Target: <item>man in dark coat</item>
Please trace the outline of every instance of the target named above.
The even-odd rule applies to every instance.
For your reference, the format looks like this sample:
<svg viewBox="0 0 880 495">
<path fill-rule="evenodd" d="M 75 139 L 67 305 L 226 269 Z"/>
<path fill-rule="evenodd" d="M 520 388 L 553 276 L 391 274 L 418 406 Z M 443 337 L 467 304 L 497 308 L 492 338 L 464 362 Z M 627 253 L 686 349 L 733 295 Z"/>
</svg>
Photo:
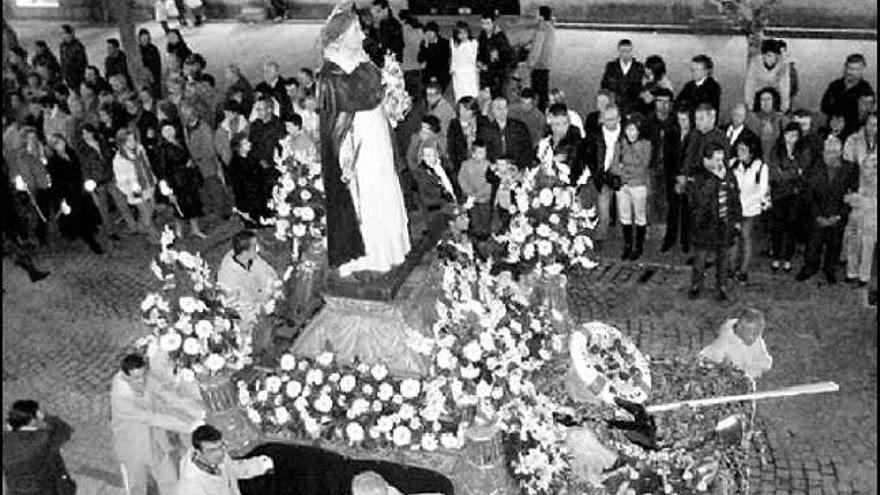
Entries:
<svg viewBox="0 0 880 495">
<path fill-rule="evenodd" d="M 695 128 L 690 135 L 683 159 L 681 174 L 682 178 L 681 182 L 692 179 L 695 174 L 701 172 L 703 168 L 703 154 L 708 145 L 720 145 L 725 153 L 725 160 L 731 156 L 730 146 L 724 133 L 716 127 L 717 117 L 717 111 L 708 104 L 704 103 L 698 107 L 694 113 L 694 120 Z"/>
<path fill-rule="evenodd" d="M 19 200 L 20 196 L 14 192 L 5 157 L 3 159 L 0 180 L 0 194 L 2 203 L 3 213 L 0 217 L 2 224 L 1 230 L 3 255 L 10 254 L 15 264 L 26 270 L 32 282 L 37 282 L 49 276 L 49 272 L 40 270 L 34 265 L 30 247 L 21 239 L 27 235 L 23 232 L 23 223 L 20 213 L 26 206 Z"/>
<path fill-rule="evenodd" d="M 728 301 L 725 283 L 727 276 L 728 252 L 733 243 L 742 218 L 738 183 L 732 170 L 725 165 L 725 152 L 723 147 L 716 143 L 711 143 L 702 150 L 702 168 L 694 172 L 692 181 L 688 183 L 687 188 L 692 213 L 691 243 L 695 250 L 695 257 L 692 269 L 692 281 L 688 294 L 691 299 L 697 298 L 702 290 L 706 263 L 710 254 L 714 254 L 716 271 L 716 296 L 719 301 Z"/>
<path fill-rule="evenodd" d="M 846 59 L 843 77 L 835 80 L 830 84 L 823 95 L 821 102 L 821 111 L 830 119 L 830 115 L 843 115 L 845 122 L 844 135 L 843 139 L 860 128 L 859 115 L 859 99 L 864 95 L 872 95 L 874 91 L 868 82 L 863 79 L 866 63 L 865 57 L 861 54 L 857 53 L 849 55 Z"/>
<path fill-rule="evenodd" d="M 482 30 L 478 39 L 477 65 L 480 70 L 480 87 L 489 87 L 493 96 L 503 95 L 503 91 L 513 62 L 513 52 L 506 35 L 497 24 L 494 12 L 486 11 L 481 15 L 481 24 Z"/>
<path fill-rule="evenodd" d="M 856 164 L 842 160 L 842 147 L 839 141 L 829 141 L 824 150 L 824 159 L 816 161 L 812 169 L 807 175 L 804 202 L 809 211 L 809 238 L 806 249 L 804 266 L 795 279 L 804 282 L 817 273 L 822 265 L 828 284 L 837 283 L 836 271 L 841 252 L 844 232 L 850 208 L 844 201 L 846 194 L 858 191 L 859 170 Z M 819 262 L 824 248 L 824 262 Z"/>
<path fill-rule="evenodd" d="M 622 116 L 626 116 L 635 109 L 640 100 L 639 96 L 641 92 L 645 69 L 642 63 L 634 59 L 632 54 L 633 48 L 631 40 L 623 39 L 618 44 L 618 58 L 607 63 L 601 82 L 600 87 L 613 92 L 617 97 L 617 102 Z"/>
<path fill-rule="evenodd" d="M 381 68 L 384 64 L 384 57 L 387 52 L 391 52 L 398 62 L 402 62 L 404 45 L 403 32 L 402 25 L 394 16 L 389 5 L 388 0 L 373 0 L 371 10 L 373 25 L 378 46 L 378 50 L 372 53 L 368 53 L 375 64 Z"/>
<path fill-rule="evenodd" d="M 107 40 L 107 55 L 105 59 L 105 67 L 104 76 L 108 81 L 111 76 L 119 74 L 124 76 L 129 86 L 132 86 L 132 81 L 128 70 L 126 54 L 120 48 L 120 44 L 118 39 L 112 38 Z"/>
<path fill-rule="evenodd" d="M 673 92 L 665 88 L 656 87 L 651 91 L 654 98 L 654 110 L 649 118 L 645 122 L 643 134 L 651 143 L 652 158 L 651 162 L 653 189 L 650 194 L 651 202 L 650 215 L 659 223 L 664 216 L 669 219 L 669 208 L 679 208 L 675 195 L 674 186 L 678 168 L 680 132 L 676 114 L 672 110 Z M 661 250 L 668 251 L 675 243 L 673 235 L 670 239 L 666 239 Z M 667 233 L 671 227 L 667 222 Z"/>
<path fill-rule="evenodd" d="M 554 159 L 566 164 L 571 169 L 573 165 L 580 162 L 579 152 L 581 140 L 580 131 L 570 123 L 570 119 L 568 113 L 568 109 L 565 104 L 557 103 L 551 105 L 548 110 L 548 118 L 550 130 L 549 136 L 554 155 Z M 570 175 L 571 184 L 575 185 L 575 179 Z"/>
<path fill-rule="evenodd" d="M 45 415 L 39 409 L 39 404 L 32 400 L 19 400 L 12 405 L 3 434 L 3 469 L 9 493 L 17 495 L 64 495 L 68 493 L 63 486 L 74 486 L 60 452 L 61 447 L 70 440 L 73 431 L 71 427 L 58 417 Z"/>
<path fill-rule="evenodd" d="M 417 61 L 425 65 L 422 71 L 423 81 L 426 84 L 434 80 L 441 86 L 442 92 L 445 92 L 447 86 L 450 78 L 450 70 L 451 52 L 450 41 L 439 35 L 439 26 L 436 22 L 432 21 L 425 26 L 425 38 L 421 43 L 418 54 Z"/>
<path fill-rule="evenodd" d="M 709 104 L 716 112 L 720 112 L 721 87 L 712 76 L 712 72 L 714 65 L 712 59 L 706 55 L 701 54 L 692 58 L 691 65 L 692 79 L 683 87 L 676 99 L 676 104 L 685 104 L 693 113 L 701 104 Z"/>
<path fill-rule="evenodd" d="M 263 68 L 264 74 L 264 79 L 253 89 L 257 93 L 261 93 L 274 99 L 279 106 L 279 116 L 282 121 L 290 118 L 292 113 L 294 113 L 292 101 L 287 91 L 286 84 L 286 80 L 280 75 L 280 67 L 278 63 L 274 61 L 269 61 L 264 64 Z"/>
<path fill-rule="evenodd" d="M 594 231 L 594 239 L 599 250 L 607 238 L 611 219 L 611 206 L 615 188 L 619 188 L 619 176 L 612 175 L 611 170 L 616 154 L 617 144 L 622 133 L 621 119 L 617 105 L 610 104 L 602 110 L 600 119 L 601 123 L 599 132 L 588 134 L 582 142 L 578 160 L 572 167 L 571 180 L 579 186 L 578 194 L 585 206 L 597 206 L 598 222 Z"/>
<path fill-rule="evenodd" d="M 139 48 L 143 65 L 151 75 L 152 79 L 150 87 L 153 95 L 157 97 L 160 93 L 162 85 L 162 80 L 161 57 L 158 48 L 152 43 L 150 32 L 146 29 L 141 29 L 138 33 Z"/>
<path fill-rule="evenodd" d="M 484 127 L 482 133 L 478 132 L 478 138 L 487 143 L 488 160 L 493 161 L 501 157 L 510 157 L 520 170 L 533 166 L 535 153 L 528 127 L 522 122 L 508 117 L 508 102 L 505 97 L 499 96 L 494 99 L 491 104 L 493 120 L 490 124 Z"/>
<path fill-rule="evenodd" d="M 84 78 L 84 73 L 88 63 L 85 47 L 76 37 L 73 27 L 67 24 L 61 26 L 64 32 L 64 36 L 59 49 L 61 61 L 60 62 L 62 75 L 66 84 L 72 89 L 77 90 Z"/>
</svg>

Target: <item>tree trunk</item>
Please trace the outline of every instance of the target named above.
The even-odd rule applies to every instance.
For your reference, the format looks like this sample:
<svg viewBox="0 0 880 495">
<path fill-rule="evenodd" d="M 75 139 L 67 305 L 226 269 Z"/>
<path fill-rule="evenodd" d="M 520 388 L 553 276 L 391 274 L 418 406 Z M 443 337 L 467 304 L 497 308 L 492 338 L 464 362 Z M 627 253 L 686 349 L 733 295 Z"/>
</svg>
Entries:
<svg viewBox="0 0 880 495">
<path fill-rule="evenodd" d="M 142 85 L 146 74 L 146 70 L 143 65 L 136 33 L 136 26 L 133 14 L 133 0 L 113 0 L 108 2 L 112 9 L 111 13 L 119 28 L 121 45 L 126 54 L 128 69 L 136 89 Z"/>
</svg>

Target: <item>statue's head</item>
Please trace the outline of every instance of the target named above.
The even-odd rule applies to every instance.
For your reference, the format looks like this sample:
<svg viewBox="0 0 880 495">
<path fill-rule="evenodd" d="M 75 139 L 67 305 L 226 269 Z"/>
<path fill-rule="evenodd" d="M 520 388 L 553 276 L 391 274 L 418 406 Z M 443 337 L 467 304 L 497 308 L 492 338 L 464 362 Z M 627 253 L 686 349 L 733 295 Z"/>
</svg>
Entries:
<svg viewBox="0 0 880 495">
<path fill-rule="evenodd" d="M 321 42 L 323 50 L 334 49 L 345 51 L 350 51 L 361 50 L 363 45 L 363 41 L 365 37 L 361 29 L 358 18 L 352 7 L 351 2 L 342 2 L 334 8 L 321 32 Z"/>
</svg>

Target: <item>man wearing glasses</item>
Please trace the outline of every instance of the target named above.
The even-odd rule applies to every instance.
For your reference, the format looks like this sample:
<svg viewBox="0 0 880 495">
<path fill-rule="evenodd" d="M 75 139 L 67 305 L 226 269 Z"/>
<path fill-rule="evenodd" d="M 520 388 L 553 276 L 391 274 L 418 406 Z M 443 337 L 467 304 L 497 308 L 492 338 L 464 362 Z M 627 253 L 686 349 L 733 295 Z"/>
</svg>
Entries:
<svg viewBox="0 0 880 495">
<path fill-rule="evenodd" d="M 181 460 L 180 469 L 180 480 L 176 491 L 176 495 L 241 495 L 238 485 L 238 480 L 252 478 L 266 474 L 274 468 L 273 460 L 267 456 L 261 456 L 240 460 L 232 460 L 228 453 L 220 431 L 210 425 L 201 425 L 192 432 L 192 447 Z"/>
</svg>

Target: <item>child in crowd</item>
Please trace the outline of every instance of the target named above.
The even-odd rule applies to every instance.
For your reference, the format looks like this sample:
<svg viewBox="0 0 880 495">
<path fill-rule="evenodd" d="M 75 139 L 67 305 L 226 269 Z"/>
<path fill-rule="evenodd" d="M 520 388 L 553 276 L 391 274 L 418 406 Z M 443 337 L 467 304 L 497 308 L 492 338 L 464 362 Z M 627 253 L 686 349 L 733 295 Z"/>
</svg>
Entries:
<svg viewBox="0 0 880 495">
<path fill-rule="evenodd" d="M 651 157 L 651 142 L 640 137 L 640 119 L 630 117 L 624 125 L 624 136 L 619 143 L 619 149 L 616 162 L 612 164 L 612 173 L 621 177 L 621 188 L 616 193 L 619 217 L 622 228 L 624 243 L 623 260 L 637 260 L 642 256 L 647 227 L 647 199 Z M 635 223 L 635 244 L 633 244 L 634 225 Z"/>
<path fill-rule="evenodd" d="M 750 308 L 743 311 L 738 318 L 729 319 L 720 327 L 718 337 L 710 344 L 700 351 L 700 356 L 718 363 L 728 361 L 752 379 L 757 379 L 764 373 L 770 370 L 772 366 L 772 358 L 768 352 L 762 336 L 766 325 L 764 314 L 759 310 Z"/>
<path fill-rule="evenodd" d="M 491 193 L 492 187 L 487 179 L 490 163 L 487 158 L 487 150 L 485 141 L 477 139 L 472 146 L 471 158 L 463 163 L 458 175 L 458 179 L 463 197 L 475 201 L 470 212 L 470 233 L 476 240 L 484 240 L 489 237 L 491 226 Z"/>
<path fill-rule="evenodd" d="M 753 229 L 762 212 L 770 208 L 770 197 L 769 169 L 760 157 L 759 142 L 754 138 L 738 140 L 736 147 L 736 157 L 731 159 L 730 166 L 734 173 L 740 192 L 740 202 L 742 210 L 742 223 L 740 235 L 736 239 L 736 243 L 731 254 L 731 270 L 734 270 L 736 279 L 743 284 L 748 280 L 748 271 L 754 247 Z"/>
</svg>

